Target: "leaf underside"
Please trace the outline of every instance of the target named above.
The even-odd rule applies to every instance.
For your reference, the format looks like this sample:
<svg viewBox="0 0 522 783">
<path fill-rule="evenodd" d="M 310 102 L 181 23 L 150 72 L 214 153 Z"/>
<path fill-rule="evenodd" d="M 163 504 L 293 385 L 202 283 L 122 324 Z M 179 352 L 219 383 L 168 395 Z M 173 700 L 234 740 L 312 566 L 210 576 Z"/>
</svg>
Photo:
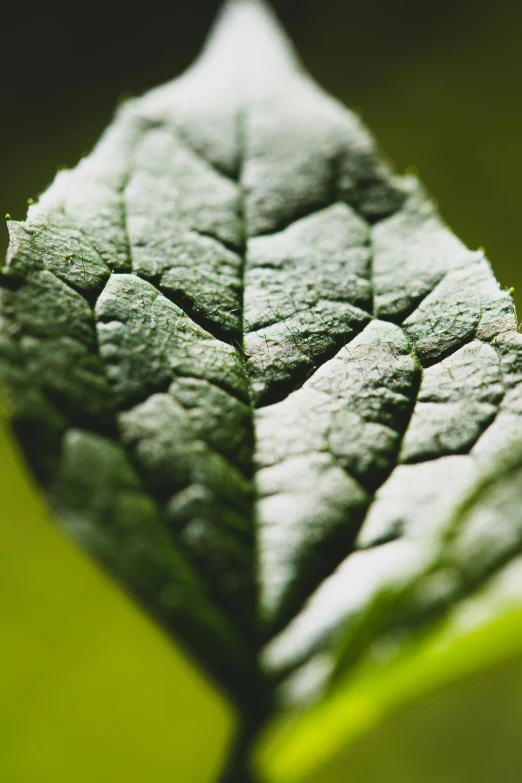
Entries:
<svg viewBox="0 0 522 783">
<path fill-rule="evenodd" d="M 241 707 L 248 725 L 261 722 L 278 698 L 299 699 L 298 677 L 341 638 L 343 654 L 317 676 L 314 688 L 325 689 L 341 658 L 347 666 L 382 634 L 398 634 L 452 605 L 513 558 L 522 548 L 522 521 L 512 517 L 493 530 L 480 515 L 463 525 L 457 511 L 520 434 L 522 347 L 511 297 L 500 289 L 482 252 L 471 252 L 446 228 L 415 178 L 394 176 L 376 153 L 372 139 L 356 117 L 324 93 L 305 74 L 269 11 L 255 0 L 229 1 L 199 61 L 179 79 L 123 106 L 93 152 L 73 170 L 62 172 L 21 223 L 10 221 L 11 245 L 1 276 L 0 375 L 7 392 L 13 429 L 60 523 L 116 577 L 161 625 L 182 642 Z M 408 587 L 424 577 L 427 585 L 412 601 Z"/>
</svg>

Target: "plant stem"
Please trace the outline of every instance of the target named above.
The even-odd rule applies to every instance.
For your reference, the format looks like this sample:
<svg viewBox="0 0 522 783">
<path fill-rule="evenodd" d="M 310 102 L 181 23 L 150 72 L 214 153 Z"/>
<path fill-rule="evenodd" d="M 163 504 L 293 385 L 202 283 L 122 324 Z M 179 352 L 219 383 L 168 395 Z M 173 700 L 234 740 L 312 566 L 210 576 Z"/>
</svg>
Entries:
<svg viewBox="0 0 522 783">
<path fill-rule="evenodd" d="M 269 704 L 264 703 L 256 704 L 257 709 L 244 709 L 242 713 L 242 723 L 238 731 L 225 768 L 220 776 L 219 783 L 260 783 L 252 767 L 252 750 L 257 739 L 271 712 Z"/>
</svg>

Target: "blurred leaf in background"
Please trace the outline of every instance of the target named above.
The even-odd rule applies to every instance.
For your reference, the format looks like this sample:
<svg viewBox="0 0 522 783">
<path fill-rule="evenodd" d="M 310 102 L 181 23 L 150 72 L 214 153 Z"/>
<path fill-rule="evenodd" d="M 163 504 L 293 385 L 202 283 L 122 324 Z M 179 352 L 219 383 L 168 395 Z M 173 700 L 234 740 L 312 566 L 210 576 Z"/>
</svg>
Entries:
<svg viewBox="0 0 522 783">
<path fill-rule="evenodd" d="M 522 716 L 522 614 L 520 607 L 521 565 L 520 557 L 498 578 L 460 606 L 427 633 L 420 633 L 387 659 L 364 661 L 325 699 L 296 719 L 277 722 L 261 743 L 258 761 L 268 783 L 376 783 L 385 780 L 389 783 L 487 783 L 493 781 L 515 783 L 519 780 L 522 751 L 519 734 Z M 511 596 L 506 588 L 509 579 L 516 588 Z"/>
<path fill-rule="evenodd" d="M 0 780 L 12 783 L 113 783 L 120 780 L 171 783 L 173 770 L 183 774 L 183 783 L 213 783 L 222 764 L 233 729 L 233 716 L 224 700 L 150 622 L 85 558 L 61 537 L 49 520 L 2 423 L 0 434 L 0 496 L 1 500 L 0 555 Z"/>
<path fill-rule="evenodd" d="M 191 758 L 197 762 L 182 783 L 212 781 L 230 735 L 233 718 L 220 698 L 94 567 L 51 527 L 4 433 L 0 442 L 0 613 L 2 620 L 0 635 L 0 776 L 10 783 L 59 783 L 67 781 L 171 780 L 173 766 Z M 519 262 L 519 183 L 522 178 L 522 57 L 520 51 L 522 8 L 515 0 L 500 0 L 494 5 L 483 0 L 445 0 L 422 4 L 409 0 L 394 3 L 372 0 L 364 4 L 339 0 L 286 1 L 274 3 L 310 71 L 325 88 L 351 107 L 357 107 L 398 170 L 415 166 L 453 229 L 472 249 L 484 244 L 501 284 L 522 290 L 522 266 Z M 191 62 L 203 40 L 219 3 L 198 1 L 172 3 L 166 13 L 153 2 L 122 15 L 91 3 L 80 17 L 78 8 L 25 12 L 12 8 L 3 15 L 0 150 L 0 208 L 19 219 L 24 218 L 27 200 L 43 191 L 61 165 L 71 166 L 90 149 L 110 119 L 117 98 L 128 91 L 138 93 L 172 78 Z M 7 232 L 3 229 L 0 252 L 7 247 Z"/>
</svg>

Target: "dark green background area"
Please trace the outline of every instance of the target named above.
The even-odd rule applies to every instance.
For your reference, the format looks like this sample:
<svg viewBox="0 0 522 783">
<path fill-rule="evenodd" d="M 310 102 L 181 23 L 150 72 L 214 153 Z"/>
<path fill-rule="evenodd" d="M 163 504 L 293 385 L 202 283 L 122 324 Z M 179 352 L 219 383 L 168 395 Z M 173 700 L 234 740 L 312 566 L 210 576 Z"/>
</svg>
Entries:
<svg viewBox="0 0 522 783">
<path fill-rule="evenodd" d="M 282 0 L 274 3 L 308 67 L 325 88 L 359 111 L 399 171 L 414 166 L 440 205 L 441 211 L 454 230 L 473 248 L 484 246 L 503 285 L 522 288 L 522 270 L 519 253 L 519 183 L 522 177 L 522 7 L 517 0 L 440 0 L 433 2 L 374 0 Z M 53 10 L 44 5 L 34 14 L 16 4 L 4 12 L 2 23 L 0 104 L 3 110 L 0 131 L 0 208 L 18 218 L 24 217 L 27 197 L 36 197 L 50 182 L 58 166 L 72 166 L 91 147 L 111 117 L 117 98 L 126 92 L 139 93 L 176 75 L 189 64 L 198 50 L 220 3 L 201 0 L 170 3 L 167 12 L 152 0 L 133 9 L 93 3 Z M 2 253 L 7 231 L 2 230 Z"/>
</svg>

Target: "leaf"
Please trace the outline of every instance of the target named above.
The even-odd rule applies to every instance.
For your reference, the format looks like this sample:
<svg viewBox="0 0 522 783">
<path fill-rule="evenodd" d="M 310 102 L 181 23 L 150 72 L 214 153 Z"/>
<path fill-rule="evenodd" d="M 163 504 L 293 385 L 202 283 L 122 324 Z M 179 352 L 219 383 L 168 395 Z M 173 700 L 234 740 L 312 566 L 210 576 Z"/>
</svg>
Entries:
<svg viewBox="0 0 522 783">
<path fill-rule="evenodd" d="M 328 692 L 373 649 L 395 643 L 440 617 L 516 556 L 522 542 L 522 528 L 515 517 L 497 514 L 490 529 L 487 497 L 476 516 L 468 519 L 463 506 L 504 462 L 519 437 L 522 368 L 521 345 L 511 296 L 499 288 L 483 253 L 468 251 L 442 222 L 415 177 L 394 177 L 358 119 L 319 89 L 304 72 L 269 11 L 257 0 L 230 0 L 198 62 L 179 79 L 124 106 L 91 155 L 73 171 L 62 172 L 21 224 L 10 220 L 11 246 L 2 277 L 1 375 L 9 394 L 12 426 L 60 524 L 115 576 L 175 639 L 179 639 L 239 707 L 244 725 L 229 779 L 243 779 L 251 747 L 263 723 L 285 705 L 299 705 Z"/>
<path fill-rule="evenodd" d="M 2 502 L 0 592 L 1 637 L 0 720 L 0 779 L 14 783 L 71 783 L 111 783 L 123 779 L 151 779 L 158 783 L 171 783 L 174 771 L 184 783 L 213 783 L 226 757 L 235 721 L 227 703 L 196 668 L 116 589 L 111 579 L 100 573 L 50 525 L 48 515 L 8 437 L 3 420 L 0 427 L 0 495 Z M 201 734 L 205 736 L 205 754 L 199 753 Z"/>
<path fill-rule="evenodd" d="M 515 780 L 521 759 L 517 731 L 520 719 L 520 669 L 522 661 L 522 558 L 519 554 L 487 577 L 479 564 L 491 567 L 502 550 L 514 552 L 513 539 L 521 520 L 522 454 L 520 446 L 501 461 L 468 496 L 453 518 L 453 526 L 437 562 L 410 580 L 387 618 L 388 632 L 366 645 L 364 658 L 348 666 L 341 645 L 308 667 L 338 668 L 325 697 L 298 711 L 287 709 L 273 723 L 257 751 L 263 781 L 321 783 L 352 779 L 362 783 L 385 778 L 393 783 L 435 782 L 484 783 L 492 779 Z M 419 624 L 419 610 L 426 611 L 425 596 L 447 604 L 444 618 Z M 474 573 L 474 583 L 466 585 L 468 594 L 457 602 L 453 592 L 440 590 Z M 304 668 L 293 687 L 306 683 Z M 490 547 L 496 554 L 496 558 L 484 554 Z M 409 625 L 400 629 L 400 619 Z M 349 643 L 356 640 L 351 632 Z"/>
<path fill-rule="evenodd" d="M 417 640 L 393 660 L 380 665 L 373 662 L 364 670 L 354 671 L 352 679 L 321 705 L 322 709 L 311 710 L 293 725 L 279 725 L 263 740 L 260 761 L 264 781 L 323 783 L 352 780 L 362 783 L 383 779 L 396 783 L 413 783 L 419 780 L 436 783 L 442 780 L 452 783 L 486 783 L 498 775 L 503 780 L 515 782 L 521 759 L 517 729 L 520 723 L 521 626 L 520 609 L 467 634 L 457 623 L 439 628 L 426 639 Z"/>
</svg>

